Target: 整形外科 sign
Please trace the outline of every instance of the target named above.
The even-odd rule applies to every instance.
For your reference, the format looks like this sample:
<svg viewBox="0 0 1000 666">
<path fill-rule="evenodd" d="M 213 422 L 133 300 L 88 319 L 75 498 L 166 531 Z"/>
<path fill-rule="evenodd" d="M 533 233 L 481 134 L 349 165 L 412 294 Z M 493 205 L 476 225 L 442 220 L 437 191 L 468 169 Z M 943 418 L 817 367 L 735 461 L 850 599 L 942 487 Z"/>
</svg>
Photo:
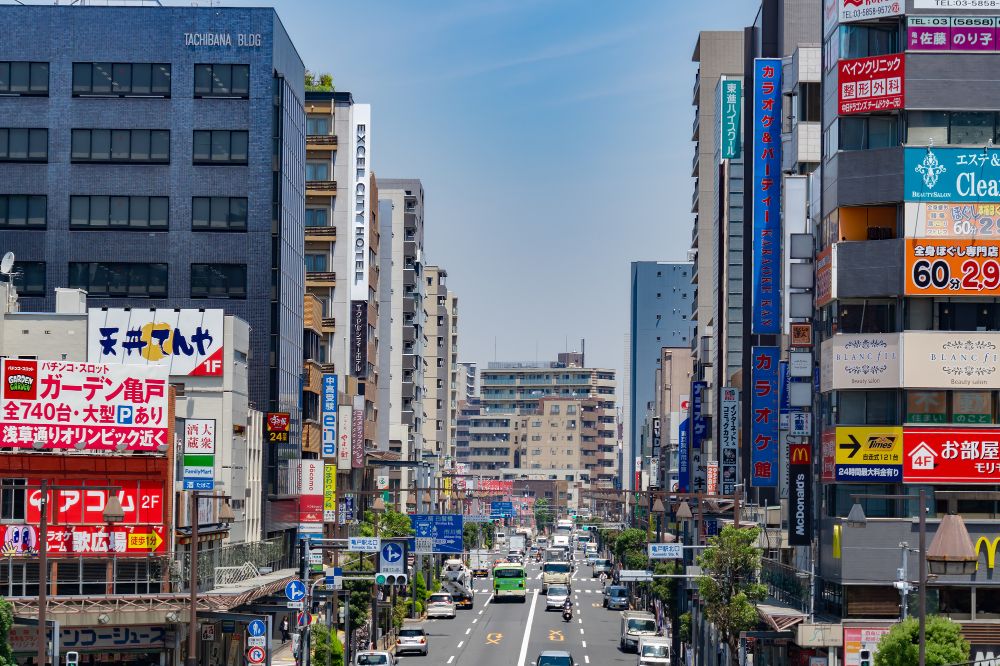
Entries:
<svg viewBox="0 0 1000 666">
<path fill-rule="evenodd" d="M 904 54 L 893 54 L 854 59 L 842 60 L 838 62 L 838 91 L 839 113 L 843 115 L 894 110 L 904 108 L 904 78 L 905 58 Z"/>
</svg>

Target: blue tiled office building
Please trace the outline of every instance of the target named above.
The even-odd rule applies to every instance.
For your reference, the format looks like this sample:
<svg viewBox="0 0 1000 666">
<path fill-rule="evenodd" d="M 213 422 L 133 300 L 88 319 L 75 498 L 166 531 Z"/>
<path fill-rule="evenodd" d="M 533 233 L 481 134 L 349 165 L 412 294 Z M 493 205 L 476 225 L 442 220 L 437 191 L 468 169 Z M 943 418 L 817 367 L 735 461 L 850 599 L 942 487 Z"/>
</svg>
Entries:
<svg viewBox="0 0 1000 666">
<path fill-rule="evenodd" d="M 14 250 L 23 310 L 53 310 L 55 286 L 86 288 L 91 306 L 221 308 L 251 325 L 250 395 L 256 409 L 290 411 L 297 425 L 302 361 L 303 243 L 305 154 L 304 65 L 274 10 L 261 8 L 2 6 L 0 10 L 0 251 Z M 297 454 L 271 449 L 272 483 L 274 460 Z"/>
</svg>

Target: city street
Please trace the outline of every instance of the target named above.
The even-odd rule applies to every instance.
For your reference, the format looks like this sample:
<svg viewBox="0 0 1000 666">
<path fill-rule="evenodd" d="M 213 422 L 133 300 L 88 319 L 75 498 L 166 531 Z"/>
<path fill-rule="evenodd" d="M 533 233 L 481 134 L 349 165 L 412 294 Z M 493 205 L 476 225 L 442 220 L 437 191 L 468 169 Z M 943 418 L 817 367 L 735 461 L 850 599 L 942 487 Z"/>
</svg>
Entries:
<svg viewBox="0 0 1000 666">
<path fill-rule="evenodd" d="M 600 582 L 590 577 L 590 567 L 580 562 L 572 584 L 574 595 L 574 619 L 570 622 L 563 622 L 560 611 L 545 611 L 545 596 L 541 592 L 541 573 L 539 564 L 531 563 L 527 568 L 529 575 L 527 602 L 507 601 L 495 602 L 487 587 L 493 580 L 478 579 L 475 607 L 471 610 L 459 611 L 455 619 L 437 619 L 426 621 L 423 626 L 429 635 L 430 648 L 428 656 L 401 656 L 400 661 L 408 663 L 443 664 L 457 666 L 532 666 L 540 652 L 547 650 L 567 650 L 578 665 L 635 664 L 635 653 L 624 653 L 618 650 L 619 612 L 606 610 L 602 608 Z"/>
</svg>

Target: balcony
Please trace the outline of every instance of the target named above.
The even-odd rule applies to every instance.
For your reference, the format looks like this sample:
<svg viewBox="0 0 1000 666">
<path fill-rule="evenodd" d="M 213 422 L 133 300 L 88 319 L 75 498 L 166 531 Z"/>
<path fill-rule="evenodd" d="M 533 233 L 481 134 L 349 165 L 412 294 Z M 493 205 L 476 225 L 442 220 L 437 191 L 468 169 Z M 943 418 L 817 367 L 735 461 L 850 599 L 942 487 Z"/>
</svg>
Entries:
<svg viewBox="0 0 1000 666">
<path fill-rule="evenodd" d="M 699 140 L 700 116 L 696 111 L 692 127 L 692 135 L 691 140 L 696 142 Z"/>
<path fill-rule="evenodd" d="M 337 230 L 335 226 L 305 226 L 305 242 L 332 242 L 336 240 Z"/>
<path fill-rule="evenodd" d="M 335 321 L 335 317 L 324 317 L 321 321 L 321 331 L 324 333 L 332 333 L 336 331 Z"/>
<path fill-rule="evenodd" d="M 817 304 L 823 305 L 830 300 L 850 298 L 898 297 L 904 294 L 905 263 L 903 238 L 883 240 L 838 242 L 817 257 L 816 280 Z"/>
<path fill-rule="evenodd" d="M 321 442 L 322 432 L 319 424 L 307 421 L 303 423 L 302 438 L 302 453 L 310 453 L 319 454 L 321 449 Z"/>
<path fill-rule="evenodd" d="M 335 272 L 306 272 L 306 279 L 307 287 L 332 287 L 336 285 L 336 276 Z"/>
<path fill-rule="evenodd" d="M 306 181 L 306 196 L 324 197 L 335 196 L 337 188 L 337 182 L 334 180 L 323 180 L 319 181 Z"/>
<path fill-rule="evenodd" d="M 310 329 L 316 332 L 320 332 L 320 323 L 322 315 L 322 302 L 314 295 L 308 292 L 304 294 L 304 328 Z"/>
<path fill-rule="evenodd" d="M 337 372 L 336 365 L 331 363 L 327 363 L 325 364 L 320 364 L 320 369 L 322 373 L 327 374 L 334 374 Z"/>
<path fill-rule="evenodd" d="M 338 139 L 337 135 L 307 135 L 307 150 L 321 150 L 332 151 L 337 149 L 338 145 Z"/>
</svg>

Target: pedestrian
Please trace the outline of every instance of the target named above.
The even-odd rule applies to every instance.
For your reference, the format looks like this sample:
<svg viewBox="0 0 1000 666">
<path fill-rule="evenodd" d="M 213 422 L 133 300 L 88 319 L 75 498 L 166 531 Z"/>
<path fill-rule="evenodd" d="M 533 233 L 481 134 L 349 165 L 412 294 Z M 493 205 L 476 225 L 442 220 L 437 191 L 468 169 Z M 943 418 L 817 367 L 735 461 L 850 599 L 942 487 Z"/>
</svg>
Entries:
<svg viewBox="0 0 1000 666">
<path fill-rule="evenodd" d="M 282 646 L 290 639 L 289 628 L 289 622 L 287 616 L 282 619 L 280 624 L 281 640 Z"/>
</svg>

